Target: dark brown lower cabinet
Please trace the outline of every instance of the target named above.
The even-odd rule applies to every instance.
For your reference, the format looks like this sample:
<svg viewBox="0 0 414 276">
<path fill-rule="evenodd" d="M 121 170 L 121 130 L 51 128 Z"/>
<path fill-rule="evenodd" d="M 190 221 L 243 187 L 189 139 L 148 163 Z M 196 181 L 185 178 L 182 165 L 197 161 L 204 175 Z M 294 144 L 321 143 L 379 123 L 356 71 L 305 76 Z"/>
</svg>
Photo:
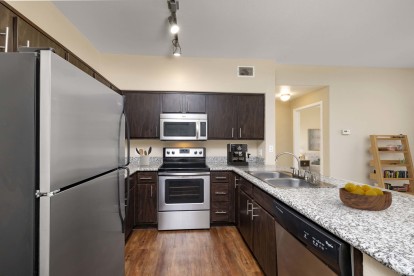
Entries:
<svg viewBox="0 0 414 276">
<path fill-rule="evenodd" d="M 154 182 L 150 184 L 138 184 L 136 187 L 135 200 L 135 204 L 136 208 L 135 209 L 136 219 L 135 221 L 137 225 L 142 224 L 153 224 L 157 223 L 157 186 Z"/>
<path fill-rule="evenodd" d="M 253 248 L 253 225 L 251 219 L 250 210 L 252 202 L 252 199 L 246 194 L 242 191 L 240 191 L 239 194 L 239 215 L 238 228 L 241 235 L 250 249 L 252 250 Z"/>
<path fill-rule="evenodd" d="M 277 267 L 275 221 L 272 216 L 268 213 L 251 197 L 242 190 L 239 190 L 239 196 L 238 223 L 237 225 L 240 233 L 266 275 L 276 275 Z"/>
<path fill-rule="evenodd" d="M 125 230 L 125 240 L 127 240 L 131 233 L 135 225 L 135 198 L 136 178 L 136 174 L 134 174 L 129 177 L 129 188 L 127 183 L 126 182 L 125 189 L 125 197 L 126 203 L 124 228 Z"/>
<path fill-rule="evenodd" d="M 276 239 L 275 225 L 275 221 L 272 216 L 263 209 L 256 203 L 253 203 L 253 253 L 261 267 L 266 275 L 276 275 L 277 269 Z"/>
</svg>

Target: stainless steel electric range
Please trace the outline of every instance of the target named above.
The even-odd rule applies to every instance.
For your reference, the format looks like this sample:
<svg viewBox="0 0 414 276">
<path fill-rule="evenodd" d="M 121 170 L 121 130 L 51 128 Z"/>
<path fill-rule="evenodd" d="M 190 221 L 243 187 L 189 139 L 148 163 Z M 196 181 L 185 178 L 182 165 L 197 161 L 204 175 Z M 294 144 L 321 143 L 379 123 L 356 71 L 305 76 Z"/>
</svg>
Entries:
<svg viewBox="0 0 414 276">
<path fill-rule="evenodd" d="M 195 229 L 206 229 L 210 228 L 210 170 L 206 163 L 206 148 L 163 148 L 163 165 L 159 168 L 158 211 L 158 230 Z"/>
</svg>

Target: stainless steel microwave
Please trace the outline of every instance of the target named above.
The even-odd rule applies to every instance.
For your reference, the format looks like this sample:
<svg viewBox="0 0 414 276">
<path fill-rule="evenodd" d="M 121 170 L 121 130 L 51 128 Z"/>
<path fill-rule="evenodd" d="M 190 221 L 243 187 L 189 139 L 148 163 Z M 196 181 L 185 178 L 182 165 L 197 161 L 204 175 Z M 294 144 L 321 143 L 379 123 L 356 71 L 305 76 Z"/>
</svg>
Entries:
<svg viewBox="0 0 414 276">
<path fill-rule="evenodd" d="M 160 140 L 172 140 L 179 141 L 184 140 L 188 141 L 203 140 L 207 140 L 207 114 L 191 114 L 187 113 L 185 114 L 160 114 Z"/>
</svg>

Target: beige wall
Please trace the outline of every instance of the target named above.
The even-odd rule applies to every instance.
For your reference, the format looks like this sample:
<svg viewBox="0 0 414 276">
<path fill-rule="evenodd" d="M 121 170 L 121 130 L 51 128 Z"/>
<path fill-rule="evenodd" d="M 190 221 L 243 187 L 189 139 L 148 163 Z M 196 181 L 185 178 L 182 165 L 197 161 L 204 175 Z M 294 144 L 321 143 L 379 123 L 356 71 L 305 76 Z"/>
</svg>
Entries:
<svg viewBox="0 0 414 276">
<path fill-rule="evenodd" d="M 322 108 L 323 118 L 322 122 L 323 136 L 322 164 L 323 168 L 323 174 L 330 175 L 330 141 L 329 137 L 330 133 L 329 128 L 330 130 L 330 114 L 329 101 L 330 97 L 329 92 L 329 86 L 321 89 L 304 95 L 300 97 L 287 102 L 276 101 L 276 120 L 277 124 L 276 129 L 276 151 L 281 152 L 286 151 L 293 152 L 293 110 L 299 108 L 313 104 L 318 102 L 322 102 Z M 285 160 L 281 159 L 278 163 L 284 166 L 292 166 L 292 160 Z M 288 83 L 280 83 L 284 85 L 291 85 Z"/>
<path fill-rule="evenodd" d="M 311 150 L 309 148 L 308 138 L 309 140 L 308 131 L 310 129 L 320 129 L 320 109 L 317 105 L 316 107 L 311 107 L 300 111 L 300 146 L 299 144 L 300 149 L 300 153 L 305 153 Z"/>
<path fill-rule="evenodd" d="M 329 86 L 329 145 L 330 175 L 334 177 L 362 182 L 369 182 L 368 175 L 372 169 L 367 165 L 371 157 L 368 151 L 370 134 L 394 134 L 399 133 L 408 134 L 412 146 L 414 142 L 414 125 L 412 121 L 414 114 L 412 107 L 414 96 L 412 92 L 414 85 L 414 69 L 384 69 L 298 66 L 276 65 L 276 73 L 277 85 L 324 85 Z M 351 135 L 347 136 L 341 135 L 341 129 L 351 129 Z"/>
</svg>

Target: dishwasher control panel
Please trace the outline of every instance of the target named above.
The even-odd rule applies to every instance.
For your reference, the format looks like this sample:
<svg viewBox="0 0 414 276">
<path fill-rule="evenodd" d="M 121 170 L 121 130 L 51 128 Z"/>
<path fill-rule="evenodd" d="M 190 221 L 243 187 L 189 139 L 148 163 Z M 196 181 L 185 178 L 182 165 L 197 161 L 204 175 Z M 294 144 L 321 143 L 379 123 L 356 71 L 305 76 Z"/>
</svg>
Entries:
<svg viewBox="0 0 414 276">
<path fill-rule="evenodd" d="M 276 221 L 287 231 L 303 244 L 307 247 L 306 248 L 332 269 L 339 275 L 350 275 L 351 271 L 350 248 L 349 244 L 343 241 L 318 225 L 279 201 L 274 201 L 274 213 Z"/>
</svg>

